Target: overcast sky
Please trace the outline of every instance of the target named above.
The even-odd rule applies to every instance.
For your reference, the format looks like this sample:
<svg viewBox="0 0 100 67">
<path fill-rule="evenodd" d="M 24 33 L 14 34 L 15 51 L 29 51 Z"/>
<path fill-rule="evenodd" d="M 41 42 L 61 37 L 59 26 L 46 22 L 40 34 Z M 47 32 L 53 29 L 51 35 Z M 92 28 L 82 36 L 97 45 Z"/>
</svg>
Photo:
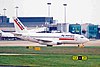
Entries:
<svg viewBox="0 0 100 67">
<path fill-rule="evenodd" d="M 6 10 L 6 14 L 8 17 L 12 17 L 15 16 L 15 6 L 16 6 L 20 7 L 18 9 L 18 16 L 22 16 L 21 17 L 23 16 L 28 17 L 26 16 L 33 17 L 45 17 L 43 16 L 47 17 L 48 15 L 48 9 L 47 2 L 51 2 L 51 16 L 54 17 L 55 20 L 58 20 L 58 22 L 64 22 L 64 8 L 63 3 L 67 3 L 67 22 L 72 23 L 82 23 L 91 22 L 95 24 L 99 24 L 100 22 L 100 0 L 0 0 L 0 14 L 4 15 L 2 14 L 4 14 L 3 9 L 4 8 L 8 9 Z"/>
</svg>

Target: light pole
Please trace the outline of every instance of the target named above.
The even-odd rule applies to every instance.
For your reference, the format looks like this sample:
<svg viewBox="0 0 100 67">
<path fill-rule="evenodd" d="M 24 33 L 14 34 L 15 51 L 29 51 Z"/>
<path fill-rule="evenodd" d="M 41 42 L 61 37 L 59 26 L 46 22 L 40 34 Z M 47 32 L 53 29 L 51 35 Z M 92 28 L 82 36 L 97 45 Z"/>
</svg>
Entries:
<svg viewBox="0 0 100 67">
<path fill-rule="evenodd" d="M 63 4 L 64 8 L 64 21 L 66 24 L 66 8 L 67 4 Z"/>
<path fill-rule="evenodd" d="M 48 17 L 50 17 L 50 9 L 51 3 L 47 3 L 48 7 Z"/>
<path fill-rule="evenodd" d="M 16 7 L 16 17 L 18 17 L 18 8 L 20 7 L 16 6 L 15 9 Z"/>
<path fill-rule="evenodd" d="M 66 14 L 66 8 L 67 4 L 63 4 L 64 8 L 64 22 L 67 23 L 66 26 L 67 24 L 66 29 L 67 29 L 66 32 L 69 32 L 69 25 L 66 20 L 67 19 Z"/>
<path fill-rule="evenodd" d="M 4 12 L 4 17 L 7 9 L 5 8 L 4 8 L 3 10 Z"/>
</svg>

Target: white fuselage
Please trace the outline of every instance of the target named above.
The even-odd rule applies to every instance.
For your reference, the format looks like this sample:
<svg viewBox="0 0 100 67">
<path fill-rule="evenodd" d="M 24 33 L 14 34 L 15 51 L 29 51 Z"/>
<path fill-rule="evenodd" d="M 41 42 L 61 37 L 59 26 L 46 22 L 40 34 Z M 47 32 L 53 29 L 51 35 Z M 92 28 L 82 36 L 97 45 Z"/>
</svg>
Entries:
<svg viewBox="0 0 100 67">
<path fill-rule="evenodd" d="M 59 42 L 65 44 L 79 44 L 84 43 L 89 41 L 90 40 L 85 37 L 81 35 L 68 33 L 32 33 L 34 34 L 30 33 L 20 33 L 22 34 L 21 38 L 24 39 L 33 41 L 32 40 L 34 41 L 34 39 L 38 39 L 52 41 Z"/>
<path fill-rule="evenodd" d="M 5 32 L 3 32 L 2 34 L 1 32 L 1 37 L 15 37 L 14 34 Z"/>
</svg>

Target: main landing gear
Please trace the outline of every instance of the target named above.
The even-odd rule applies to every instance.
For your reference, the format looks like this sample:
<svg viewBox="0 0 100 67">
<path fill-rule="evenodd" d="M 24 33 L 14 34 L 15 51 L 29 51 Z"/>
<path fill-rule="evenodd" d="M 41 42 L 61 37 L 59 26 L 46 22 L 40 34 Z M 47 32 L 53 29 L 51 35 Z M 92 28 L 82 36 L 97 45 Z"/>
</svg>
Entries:
<svg viewBox="0 0 100 67">
<path fill-rule="evenodd" d="M 52 47 L 54 45 L 47 45 L 47 47 Z"/>
</svg>

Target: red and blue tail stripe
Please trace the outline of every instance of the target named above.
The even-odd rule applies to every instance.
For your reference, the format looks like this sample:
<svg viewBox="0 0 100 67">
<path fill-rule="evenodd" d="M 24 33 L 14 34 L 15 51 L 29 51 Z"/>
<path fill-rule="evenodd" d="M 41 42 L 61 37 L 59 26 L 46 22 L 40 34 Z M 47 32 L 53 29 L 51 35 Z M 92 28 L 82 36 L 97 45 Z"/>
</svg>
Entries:
<svg viewBox="0 0 100 67">
<path fill-rule="evenodd" d="M 19 19 L 14 19 L 15 22 L 22 31 L 24 28 L 20 23 L 18 20 Z"/>
</svg>

